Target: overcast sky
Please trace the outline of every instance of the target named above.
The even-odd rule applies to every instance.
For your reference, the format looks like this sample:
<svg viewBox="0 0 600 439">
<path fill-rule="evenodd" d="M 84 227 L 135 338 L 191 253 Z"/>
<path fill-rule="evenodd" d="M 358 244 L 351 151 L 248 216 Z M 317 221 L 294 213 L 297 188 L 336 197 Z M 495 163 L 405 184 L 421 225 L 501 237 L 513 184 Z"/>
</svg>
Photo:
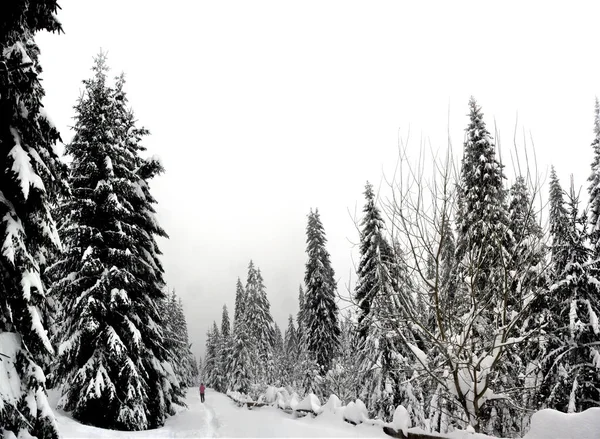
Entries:
<svg viewBox="0 0 600 439">
<path fill-rule="evenodd" d="M 395 164 L 399 139 L 410 135 L 408 152 L 416 157 L 422 139 L 443 150 L 449 133 L 456 149 L 462 147 L 469 95 L 474 95 L 482 106 L 491 132 L 496 121 L 504 149 L 511 149 L 518 114 L 518 138 L 525 132 L 534 139 L 540 172 L 554 164 L 565 188 L 572 172 L 577 186 L 585 185 L 590 167 L 594 97 L 600 94 L 600 57 L 598 53 L 598 23 L 600 4 L 537 2 L 485 2 L 315 1 L 225 1 L 59 0 L 64 35 L 39 34 L 47 110 L 68 143 L 74 105 L 100 47 L 107 51 L 112 73 L 126 72 L 128 99 L 141 124 L 152 132 L 144 141 L 150 153 L 160 155 L 167 172 L 152 183 L 160 220 L 171 239 L 160 241 L 167 282 L 183 300 L 194 353 L 204 352 L 205 332 L 214 319 L 220 322 L 223 303 L 233 312 L 236 278 L 245 279 L 250 258 L 261 268 L 275 321 L 285 330 L 288 313 L 297 313 L 297 290 L 304 277 L 306 216 L 310 208 L 319 207 L 340 291 L 344 291 L 353 270 L 352 257 L 358 236 L 349 213 L 362 208 L 364 183 L 368 180 L 379 186 L 383 173 L 390 173 Z"/>
</svg>

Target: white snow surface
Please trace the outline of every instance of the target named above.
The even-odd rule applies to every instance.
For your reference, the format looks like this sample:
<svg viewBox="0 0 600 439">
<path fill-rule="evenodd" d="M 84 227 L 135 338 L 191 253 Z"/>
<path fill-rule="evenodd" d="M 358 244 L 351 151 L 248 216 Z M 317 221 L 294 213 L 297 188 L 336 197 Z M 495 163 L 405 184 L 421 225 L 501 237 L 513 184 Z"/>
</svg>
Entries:
<svg viewBox="0 0 600 439">
<path fill-rule="evenodd" d="M 598 439 L 600 436 L 600 407 L 596 408 L 592 408 L 580 413 L 571 413 L 567 414 L 555 410 L 545 409 L 534 413 L 531 419 L 531 427 L 529 431 L 522 439 Z"/>
<path fill-rule="evenodd" d="M 389 438 L 380 427 L 365 425 L 353 426 L 336 417 L 324 416 L 297 418 L 274 407 L 266 406 L 249 410 L 244 407 L 239 407 L 226 395 L 207 389 L 205 404 L 201 404 L 197 388 L 190 388 L 187 392 L 186 403 L 188 407 L 179 409 L 176 415 L 168 418 L 164 426 L 158 429 L 135 432 L 116 431 L 101 429 L 81 424 L 71 418 L 70 414 L 55 409 L 60 434 L 62 438 L 130 438 L 134 439 L 157 438 L 244 437 L 267 438 L 314 437 L 375 438 Z M 55 408 L 59 395 L 53 389 L 50 393 L 51 406 Z"/>
<path fill-rule="evenodd" d="M 406 437 L 408 434 L 408 430 L 411 426 L 411 421 L 410 416 L 408 412 L 404 406 L 400 405 L 396 409 L 393 416 L 392 427 L 397 430 L 401 430 Z"/>
<path fill-rule="evenodd" d="M 368 419 L 368 411 L 365 406 L 363 402 L 359 399 L 357 399 L 356 402 L 350 402 L 345 408 L 343 413 L 344 419 L 352 422 L 358 425 Z"/>
<path fill-rule="evenodd" d="M 18 400 L 21 395 L 21 381 L 15 367 L 16 356 L 21 348 L 21 338 L 17 333 L 9 332 L 0 332 L 0 352 L 4 355 L 0 360 L 0 410 L 5 403 L 13 404 Z"/>
<path fill-rule="evenodd" d="M 315 394 L 311 393 L 305 397 L 293 410 L 302 410 L 311 411 L 316 414 L 320 412 L 321 406 L 320 402 L 318 398 Z"/>
</svg>

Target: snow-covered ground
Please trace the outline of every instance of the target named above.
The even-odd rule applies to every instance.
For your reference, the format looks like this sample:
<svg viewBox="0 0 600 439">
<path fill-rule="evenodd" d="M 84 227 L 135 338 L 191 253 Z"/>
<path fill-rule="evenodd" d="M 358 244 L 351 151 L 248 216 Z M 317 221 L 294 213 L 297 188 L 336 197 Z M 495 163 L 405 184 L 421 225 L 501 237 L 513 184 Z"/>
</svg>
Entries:
<svg viewBox="0 0 600 439">
<path fill-rule="evenodd" d="M 136 432 L 126 432 L 101 429 L 81 424 L 75 421 L 66 412 L 55 409 L 58 396 L 56 391 L 50 391 L 50 402 L 55 411 L 61 436 L 65 438 L 130 438 L 134 439 L 151 438 L 252 437 L 259 438 L 280 437 L 284 438 L 299 437 L 389 438 L 383 431 L 381 427 L 365 424 L 354 426 L 343 421 L 341 413 L 326 410 L 316 418 L 309 416 L 297 418 L 273 407 L 266 406 L 250 410 L 238 407 L 226 395 L 207 389 L 206 402 L 201 404 L 197 389 L 191 387 L 187 392 L 186 402 L 189 407 L 180 409 L 175 416 L 168 418 L 164 426 L 158 429 Z M 551 410 L 542 410 L 533 416 L 531 430 L 523 439 L 564 439 L 568 438 L 587 439 L 600 439 L 600 407 L 581 413 L 569 415 Z M 488 436 L 461 431 L 457 431 L 445 437 L 456 439 L 482 439 Z"/>
<path fill-rule="evenodd" d="M 187 394 L 186 402 L 188 407 L 181 410 L 174 416 L 168 418 L 164 426 L 158 429 L 138 432 L 126 432 L 101 429 L 81 424 L 73 420 L 69 414 L 55 408 L 58 397 L 57 391 L 50 391 L 50 402 L 55 411 L 61 436 L 65 438 L 126 438 L 139 439 L 143 438 L 230 437 L 302 437 L 389 438 L 380 427 L 363 425 L 353 426 L 343 421 L 339 416 L 329 413 L 325 413 L 315 418 L 309 417 L 297 418 L 273 407 L 266 406 L 250 410 L 236 406 L 226 395 L 207 389 L 205 405 L 201 403 L 197 389 L 189 388 Z"/>
</svg>

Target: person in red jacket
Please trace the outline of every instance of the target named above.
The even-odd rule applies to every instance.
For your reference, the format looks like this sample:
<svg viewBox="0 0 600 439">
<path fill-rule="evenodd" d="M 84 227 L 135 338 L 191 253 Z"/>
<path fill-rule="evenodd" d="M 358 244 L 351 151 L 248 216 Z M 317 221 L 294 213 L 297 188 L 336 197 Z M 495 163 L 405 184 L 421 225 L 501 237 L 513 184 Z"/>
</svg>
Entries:
<svg viewBox="0 0 600 439">
<path fill-rule="evenodd" d="M 201 400 L 202 403 L 204 403 L 205 397 L 205 387 L 203 383 L 201 383 L 199 388 Z"/>
</svg>

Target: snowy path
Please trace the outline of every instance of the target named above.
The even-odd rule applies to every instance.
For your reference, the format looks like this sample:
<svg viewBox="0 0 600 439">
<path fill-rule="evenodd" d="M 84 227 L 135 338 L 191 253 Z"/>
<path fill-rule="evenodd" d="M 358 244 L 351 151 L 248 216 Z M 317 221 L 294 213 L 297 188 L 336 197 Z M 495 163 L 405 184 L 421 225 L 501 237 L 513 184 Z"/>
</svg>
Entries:
<svg viewBox="0 0 600 439">
<path fill-rule="evenodd" d="M 236 406 L 226 395 L 207 389 L 205 404 L 201 404 L 197 388 L 190 388 L 187 392 L 186 403 L 188 407 L 182 409 L 175 415 L 167 419 L 164 426 L 157 429 L 138 432 L 127 432 L 101 429 L 81 424 L 73 420 L 67 413 L 55 409 L 58 395 L 55 391 L 50 391 L 50 401 L 56 416 L 61 437 L 66 439 L 75 438 L 108 438 L 131 439 L 154 438 L 254 437 L 263 438 L 324 437 L 363 438 L 388 438 L 380 428 L 365 425 L 353 426 L 344 422 L 339 416 L 331 414 L 323 414 L 316 418 L 308 416 L 304 418 L 296 418 L 272 407 L 263 407 L 252 410 Z"/>
<path fill-rule="evenodd" d="M 67 414 L 60 410 L 54 409 L 61 437 L 66 438 L 119 438 L 124 439 L 129 438 L 133 439 L 152 438 L 205 438 L 219 437 L 218 430 L 218 421 L 214 410 L 208 400 L 212 393 L 209 389 L 206 395 L 207 399 L 206 404 L 201 403 L 197 389 L 190 388 L 187 392 L 186 401 L 188 408 L 180 411 L 174 416 L 168 418 L 163 427 L 157 429 L 137 432 L 127 432 L 102 429 L 81 424 L 74 420 Z M 51 392 L 50 397 L 51 404 L 55 409 L 58 396 L 55 392 Z"/>
</svg>

